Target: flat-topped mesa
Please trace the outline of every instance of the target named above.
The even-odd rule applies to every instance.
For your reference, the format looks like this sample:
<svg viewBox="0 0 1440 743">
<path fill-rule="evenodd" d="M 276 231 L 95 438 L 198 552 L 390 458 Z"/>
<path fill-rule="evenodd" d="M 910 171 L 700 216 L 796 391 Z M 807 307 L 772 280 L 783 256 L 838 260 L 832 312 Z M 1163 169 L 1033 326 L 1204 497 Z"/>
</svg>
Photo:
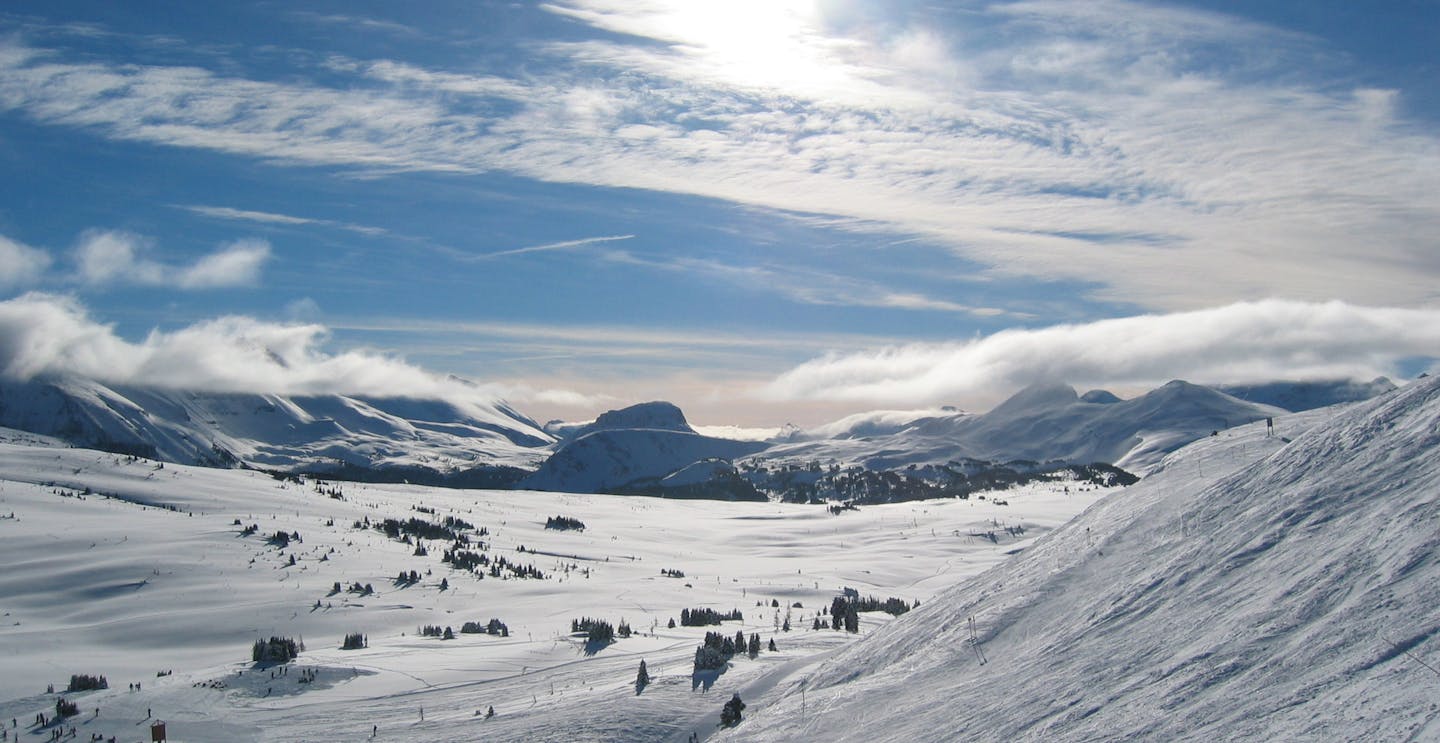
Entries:
<svg viewBox="0 0 1440 743">
<path fill-rule="evenodd" d="M 650 429 L 694 433 L 680 408 L 671 403 L 663 401 L 652 401 L 633 405 L 601 414 L 594 421 L 577 432 L 576 438 L 599 430 Z"/>
</svg>

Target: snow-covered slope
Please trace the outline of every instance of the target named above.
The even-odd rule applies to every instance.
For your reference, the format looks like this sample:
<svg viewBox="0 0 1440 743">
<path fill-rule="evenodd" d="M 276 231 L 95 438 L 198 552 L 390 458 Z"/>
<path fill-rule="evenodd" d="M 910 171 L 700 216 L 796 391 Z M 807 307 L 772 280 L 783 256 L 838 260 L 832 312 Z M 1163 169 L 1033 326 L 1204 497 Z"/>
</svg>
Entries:
<svg viewBox="0 0 1440 743">
<path fill-rule="evenodd" d="M 1274 406 L 1296 412 L 1348 402 L 1365 400 L 1396 389 L 1396 385 L 1386 377 L 1379 377 L 1368 382 L 1352 380 L 1284 381 L 1243 385 L 1220 385 L 1215 388 L 1238 399 Z"/>
<path fill-rule="evenodd" d="M 812 673 L 795 675 L 771 698 L 750 699 L 749 719 L 724 739 L 767 741 L 814 740 L 896 741 L 1297 740 L 1440 740 L 1440 712 L 1436 712 L 1440 586 L 1440 380 L 1426 380 L 1365 403 L 1283 418 L 1270 438 L 1262 422 L 1203 439 L 1171 456 L 1143 483 L 1107 498 L 1008 563 L 964 583 L 831 659 Z"/>
<path fill-rule="evenodd" d="M 334 395 L 284 397 L 279 395 L 205 393 L 132 387 L 111 387 L 89 380 L 66 378 L 23 382 L 0 381 L 0 425 L 55 436 L 76 445 L 147 456 L 178 463 L 230 466 L 239 462 L 258 467 L 284 470 L 349 468 L 353 469 L 418 468 L 443 474 L 489 466 L 533 467 L 548 454 L 553 440 L 532 421 L 502 403 L 476 402 L 455 403 L 438 400 L 357 398 Z"/>
<path fill-rule="evenodd" d="M 854 418 L 865 425 L 843 425 L 844 434 L 831 438 L 779 444 L 760 455 L 766 460 L 802 462 L 810 460 L 856 463 L 875 469 L 899 468 L 909 464 L 937 464 L 966 458 L 995 461 L 1022 459 L 1041 461 L 1060 460 L 1073 463 L 1108 462 L 1141 474 L 1168 452 L 1214 431 L 1283 413 L 1279 409 L 1238 400 L 1209 388 L 1180 381 L 1173 381 L 1142 396 L 1122 401 L 1107 393 L 1090 392 L 1083 399 L 1067 384 L 1040 384 L 1026 388 L 987 413 L 975 415 L 957 412 L 918 418 L 901 423 L 901 416 L 882 416 L 870 425 L 868 419 Z"/>
</svg>

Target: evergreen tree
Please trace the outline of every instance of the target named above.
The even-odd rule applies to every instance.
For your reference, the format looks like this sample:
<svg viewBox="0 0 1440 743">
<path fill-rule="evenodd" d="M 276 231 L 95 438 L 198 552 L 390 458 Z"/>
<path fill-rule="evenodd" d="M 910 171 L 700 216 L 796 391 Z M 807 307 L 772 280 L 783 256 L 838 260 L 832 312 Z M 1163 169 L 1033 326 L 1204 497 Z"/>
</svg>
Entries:
<svg viewBox="0 0 1440 743">
<path fill-rule="evenodd" d="M 753 633 L 750 638 L 748 644 L 747 652 L 750 658 L 753 659 L 757 657 L 760 651 L 760 639 L 758 633 Z"/>
<path fill-rule="evenodd" d="M 730 701 L 727 702 L 722 709 L 721 718 L 721 724 L 726 727 L 733 727 L 739 724 L 742 718 L 742 713 L 746 706 L 740 697 L 738 693 L 735 693 Z"/>
<path fill-rule="evenodd" d="M 642 659 L 640 662 L 639 668 L 635 683 L 636 694 L 639 695 L 649 683 L 650 679 L 645 661 Z"/>
</svg>

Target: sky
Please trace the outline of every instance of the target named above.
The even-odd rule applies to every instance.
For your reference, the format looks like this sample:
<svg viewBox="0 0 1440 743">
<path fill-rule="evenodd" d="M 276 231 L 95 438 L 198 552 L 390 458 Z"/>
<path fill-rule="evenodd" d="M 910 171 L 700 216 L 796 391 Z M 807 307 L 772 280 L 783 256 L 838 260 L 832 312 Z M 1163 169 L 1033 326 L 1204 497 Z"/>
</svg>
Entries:
<svg viewBox="0 0 1440 743">
<path fill-rule="evenodd" d="M 538 419 L 583 419 L 626 403 L 668 398 L 701 424 L 812 424 L 869 408 L 947 405 L 983 410 L 1027 383 L 1055 380 L 1132 392 L 1178 377 L 1198 382 L 1414 374 L 1435 367 L 1440 337 L 1440 51 L 1440 1 L 968 2 L 559 0 L 549 3 L 20 2 L 0 8 L 0 260 L 0 371 L 14 378 L 73 371 L 121 382 L 251 391 L 428 394 L 458 388 L 504 398 Z"/>
</svg>

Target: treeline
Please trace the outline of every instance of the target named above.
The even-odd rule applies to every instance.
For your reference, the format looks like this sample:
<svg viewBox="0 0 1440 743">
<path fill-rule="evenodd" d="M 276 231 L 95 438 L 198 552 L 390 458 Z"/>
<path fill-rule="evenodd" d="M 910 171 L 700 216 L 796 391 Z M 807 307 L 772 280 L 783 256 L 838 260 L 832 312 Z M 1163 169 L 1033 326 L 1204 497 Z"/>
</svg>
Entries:
<svg viewBox="0 0 1440 743">
<path fill-rule="evenodd" d="M 941 498 L 969 498 L 972 494 L 1006 489 L 1039 481 L 1055 481 L 1070 479 L 1103 487 L 1126 486 L 1138 481 L 1135 475 L 1107 463 L 1069 464 L 1058 462 L 1041 463 L 1021 460 L 999 463 L 967 460 L 936 465 L 912 465 L 892 469 L 831 465 L 827 468 L 815 460 L 805 465 L 791 464 L 768 466 L 762 461 L 747 463 L 741 473 L 760 490 L 787 502 L 818 502 L 839 501 L 863 505 Z"/>
</svg>

